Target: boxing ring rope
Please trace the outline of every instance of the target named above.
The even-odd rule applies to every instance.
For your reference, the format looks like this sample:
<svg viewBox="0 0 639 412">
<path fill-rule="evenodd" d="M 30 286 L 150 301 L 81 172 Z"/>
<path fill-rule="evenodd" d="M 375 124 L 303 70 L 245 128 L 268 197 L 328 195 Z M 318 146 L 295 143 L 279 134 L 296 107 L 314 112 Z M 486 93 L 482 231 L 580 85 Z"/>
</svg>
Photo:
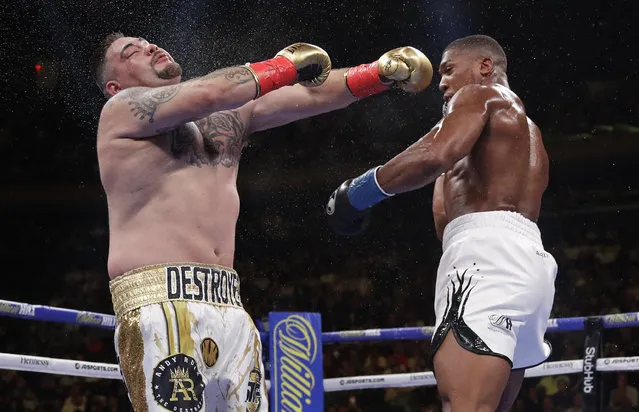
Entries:
<svg viewBox="0 0 639 412">
<path fill-rule="evenodd" d="M 4 300 L 0 300 L 0 316 L 5 316 L 17 318 L 104 328 L 115 330 L 115 316 L 107 314 L 23 303 Z M 434 327 L 404 327 L 398 328 L 356 330 L 329 332 L 322 332 L 323 344 L 337 343 L 397 340 L 429 340 L 434 332 Z M 628 312 L 630 313 L 612 314 L 594 317 L 602 319 L 604 328 L 639 327 L 639 312 Z M 584 330 L 584 323 L 587 317 L 549 318 L 547 332 L 557 332 L 580 331 Z M 267 343 L 268 333 L 261 332 L 262 342 Z"/>
<path fill-rule="evenodd" d="M 14 354 L 0 353 L 0 369 L 14 370 L 62 375 L 121 380 L 120 370 L 118 364 L 112 364 Z M 434 386 L 436 382 L 433 372 L 411 373 L 355 376 L 324 379 L 324 392 L 330 392 L 370 389 L 429 386 Z M 526 370 L 525 378 L 581 373 L 583 368 L 583 360 L 547 362 L 536 367 Z M 634 371 L 639 370 L 639 356 L 629 357 L 601 358 L 597 360 L 596 366 L 598 372 Z"/>
<path fill-rule="evenodd" d="M 607 358 L 598 358 L 601 344 L 601 329 L 608 328 L 639 327 L 639 312 L 631 312 L 591 317 L 576 317 L 549 319 L 547 332 L 586 331 L 585 359 L 551 362 L 547 362 L 527 370 L 525 376 L 530 377 L 583 373 L 585 378 L 584 394 L 597 393 L 598 380 L 592 378 L 598 372 L 639 371 L 639 356 Z M 14 354 L 0 353 L 0 369 L 122 380 L 118 364 L 100 363 Z M 0 300 L 0 315 L 10 317 L 104 328 L 113 330 L 115 326 L 115 319 L 113 315 Z M 357 376 L 323 379 L 323 388 L 325 392 L 397 387 L 435 386 L 436 381 L 432 372 Z M 399 340 L 428 340 L 432 335 L 434 327 L 407 327 L 401 328 L 354 330 L 321 333 L 322 344 Z M 269 333 L 260 332 L 265 347 L 269 345 Z M 600 410 L 594 404 L 589 410 Z M 588 378 L 592 384 L 587 392 Z"/>
</svg>

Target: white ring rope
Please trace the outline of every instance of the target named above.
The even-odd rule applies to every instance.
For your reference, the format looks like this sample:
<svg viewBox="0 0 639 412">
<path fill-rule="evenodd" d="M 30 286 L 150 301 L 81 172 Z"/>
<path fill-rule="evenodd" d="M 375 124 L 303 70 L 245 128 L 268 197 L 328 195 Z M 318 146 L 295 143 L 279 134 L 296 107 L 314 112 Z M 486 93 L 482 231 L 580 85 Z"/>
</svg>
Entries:
<svg viewBox="0 0 639 412">
<path fill-rule="evenodd" d="M 110 364 L 23 355 L 0 353 L 0 369 L 14 370 L 109 379 L 122 379 L 119 368 L 117 364 Z M 324 379 L 324 392 L 331 392 L 366 389 L 429 386 L 433 386 L 437 383 L 432 372 L 411 373 L 361 376 L 345 377 Z M 583 371 L 583 360 L 548 362 L 526 370 L 525 374 L 526 378 L 579 373 Z M 639 371 L 639 356 L 628 357 L 603 358 L 597 359 L 596 370 L 600 372 L 629 371 Z"/>
<path fill-rule="evenodd" d="M 27 371 L 63 375 L 78 376 L 95 378 L 116 379 L 122 379 L 120 372 L 119 366 L 115 364 L 99 363 L 74 360 L 61 359 L 24 355 L 0 353 L 0 369 Z"/>
</svg>

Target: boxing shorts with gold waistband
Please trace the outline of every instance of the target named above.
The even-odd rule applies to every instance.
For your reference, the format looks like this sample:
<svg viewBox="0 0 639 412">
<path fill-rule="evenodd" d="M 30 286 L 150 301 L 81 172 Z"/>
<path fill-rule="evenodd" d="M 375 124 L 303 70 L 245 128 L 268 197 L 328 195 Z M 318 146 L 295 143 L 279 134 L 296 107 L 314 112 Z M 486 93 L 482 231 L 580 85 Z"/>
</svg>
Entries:
<svg viewBox="0 0 639 412">
<path fill-rule="evenodd" d="M 239 275 L 231 268 L 193 263 L 176 263 L 144 267 L 131 271 L 111 280 L 110 287 L 116 319 L 115 346 L 122 373 L 134 411 L 179 411 L 183 412 L 240 410 L 251 411 L 268 411 L 261 353 L 262 349 L 258 330 L 241 304 Z"/>
</svg>

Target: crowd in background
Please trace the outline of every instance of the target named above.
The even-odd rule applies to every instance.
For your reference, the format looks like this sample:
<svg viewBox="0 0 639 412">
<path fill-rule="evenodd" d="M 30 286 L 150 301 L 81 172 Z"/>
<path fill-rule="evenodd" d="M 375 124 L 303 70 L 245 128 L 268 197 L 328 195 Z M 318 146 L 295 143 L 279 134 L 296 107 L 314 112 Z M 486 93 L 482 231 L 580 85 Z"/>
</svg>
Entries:
<svg viewBox="0 0 639 412">
<path fill-rule="evenodd" d="M 263 318 L 272 310 L 318 311 L 322 313 L 323 331 L 433 325 L 433 282 L 440 246 L 431 232 L 410 247 L 397 239 L 384 241 L 349 241 L 347 249 L 341 243 L 325 250 L 293 241 L 275 232 L 268 239 L 271 248 L 250 247 L 240 241 L 236 267 L 243 280 L 242 292 L 247 310 L 256 318 Z M 601 215 L 558 220 L 547 219 L 541 223 L 547 250 L 555 256 L 560 269 L 556 284 L 557 290 L 552 317 L 581 316 L 635 311 L 639 295 L 639 246 L 631 223 L 639 220 L 635 215 L 611 218 Z M 96 256 L 106 256 L 106 234 L 104 225 L 87 220 L 74 226 L 15 222 L 34 236 L 47 237 L 47 231 L 67 229 L 67 242 L 55 244 L 41 285 L 19 292 L 24 301 L 112 314 L 104 262 L 96 262 Z M 121 381 L 81 378 L 2 370 L 0 374 L 0 411 L 36 411 L 89 412 L 131 410 Z M 63 324 L 0 318 L 0 337 L 5 352 L 115 363 L 112 331 Z M 403 342 L 329 345 L 324 346 L 324 377 L 420 372 L 432 369 L 427 341 L 401 341 Z M 326 395 L 326 410 L 331 412 L 358 411 L 423 412 L 441 410 L 434 386 L 332 393 Z M 580 411 L 581 374 L 525 379 L 514 411 Z M 613 373 L 603 375 L 607 411 L 637 411 L 637 374 Z M 631 328 L 605 330 L 603 356 L 627 356 L 639 354 L 639 331 Z M 582 359 L 583 334 L 573 332 L 547 334 L 553 348 L 552 360 Z M 54 260 L 54 256 L 74 256 L 77 262 L 74 267 L 64 266 L 69 259 Z M 398 227 L 408 224 L 408 216 L 396 216 Z M 291 224 L 287 233 L 303 232 L 301 227 Z M 261 220 L 247 218 L 245 225 L 259 225 Z M 278 257 L 270 250 L 289 248 Z"/>
<path fill-rule="evenodd" d="M 140 9 L 138 2 L 54 2 L 42 9 L 39 2 L 20 2 L 3 33 L 12 51 L 2 72 L 4 105 L 0 119 L 0 186 L 0 229 L 3 276 L 0 298 L 112 314 L 106 270 L 108 241 L 105 198 L 100 190 L 95 145 L 97 119 L 103 100 L 89 78 L 85 60 L 94 36 L 117 28 L 165 46 L 185 67 L 185 79 L 206 74 L 214 68 L 263 59 L 289 42 L 317 40 L 330 53 L 335 68 L 372 61 L 384 51 L 408 43 L 423 50 L 437 66 L 442 48 L 459 33 L 484 32 L 502 41 L 508 55 L 509 84 L 525 103 L 527 113 L 543 131 L 551 162 L 551 180 L 540 223 L 546 248 L 560 265 L 552 317 L 580 316 L 637 311 L 639 296 L 639 224 L 637 184 L 639 141 L 637 88 L 639 81 L 634 37 L 637 13 L 620 2 L 599 2 L 591 7 L 553 2 L 552 7 L 536 7 L 532 14 L 529 2 L 414 2 L 298 2 L 270 0 L 244 7 L 235 2 L 153 2 Z M 368 98 L 345 109 L 253 135 L 242 158 L 238 183 L 242 204 L 237 233 L 236 268 L 242 280 L 242 300 L 251 315 L 261 320 L 272 310 L 321 311 L 324 331 L 370 328 L 433 325 L 433 283 L 441 247 L 432 230 L 428 190 L 403 195 L 377 206 L 365 237 L 339 240 L 327 227 L 322 211 L 328 194 L 350 174 L 355 176 L 405 148 L 441 119 L 441 102 L 436 77 L 429 91 L 411 97 L 395 91 Z M 89 412 L 131 410 L 122 382 L 0 370 L 0 411 Z M 0 317 L 1 352 L 115 363 L 112 330 Z M 428 341 L 324 346 L 325 377 L 424 371 L 432 369 Z M 325 409 L 330 412 L 432 412 L 441 410 L 435 387 L 327 393 Z M 514 411 L 580 411 L 580 374 L 526 379 Z M 604 405 L 609 412 L 638 411 L 639 374 L 604 373 Z M 604 330 L 604 356 L 638 356 L 639 329 Z M 551 360 L 583 358 L 583 333 L 548 333 L 553 349 Z M 547 24 L 561 16 L 561 24 Z"/>
</svg>

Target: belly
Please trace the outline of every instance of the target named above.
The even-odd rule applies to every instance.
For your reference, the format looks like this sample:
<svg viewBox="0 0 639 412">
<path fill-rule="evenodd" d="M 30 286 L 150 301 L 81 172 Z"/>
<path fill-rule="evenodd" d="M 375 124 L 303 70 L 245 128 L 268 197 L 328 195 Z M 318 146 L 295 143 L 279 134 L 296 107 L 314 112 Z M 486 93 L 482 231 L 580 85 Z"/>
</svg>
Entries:
<svg viewBox="0 0 639 412">
<path fill-rule="evenodd" d="M 239 197 L 234 182 L 230 183 L 213 185 L 190 180 L 179 185 L 168 185 L 148 199 L 138 208 L 121 207 L 127 203 L 110 202 L 110 244 L 108 268 L 111 277 L 118 276 L 128 271 L 139 267 L 168 262 L 195 262 L 222 265 L 232 267 L 235 244 L 235 230 L 239 212 Z"/>
<path fill-rule="evenodd" d="M 508 175 L 493 173 L 484 173 L 480 176 L 474 167 L 448 172 L 444 193 L 446 214 L 449 221 L 463 215 L 476 212 L 497 211 L 508 211 L 517 212 L 532 220 L 536 220 L 534 213 L 530 213 L 521 195 L 522 191 L 522 184 L 514 177 L 515 171 Z"/>
</svg>

